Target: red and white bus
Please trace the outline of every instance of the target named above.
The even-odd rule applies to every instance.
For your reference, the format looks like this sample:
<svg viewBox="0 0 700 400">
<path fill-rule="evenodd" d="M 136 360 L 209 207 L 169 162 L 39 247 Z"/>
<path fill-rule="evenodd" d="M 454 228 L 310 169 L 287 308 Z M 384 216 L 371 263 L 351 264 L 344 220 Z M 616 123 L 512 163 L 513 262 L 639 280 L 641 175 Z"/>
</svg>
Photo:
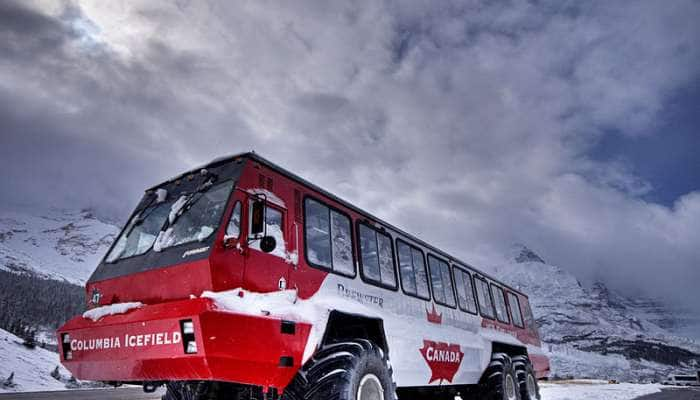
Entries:
<svg viewBox="0 0 700 400">
<path fill-rule="evenodd" d="M 539 399 L 537 380 L 548 377 L 549 368 L 526 295 L 458 259 L 340 199 L 252 152 L 216 160 L 147 190 L 116 240 L 85 286 L 89 311 L 68 321 L 58 332 L 61 361 L 78 379 L 142 384 L 147 391 L 166 385 L 165 400 L 234 398 L 333 399 L 372 400 L 446 398 L 478 392 L 480 398 L 519 400 Z"/>
</svg>

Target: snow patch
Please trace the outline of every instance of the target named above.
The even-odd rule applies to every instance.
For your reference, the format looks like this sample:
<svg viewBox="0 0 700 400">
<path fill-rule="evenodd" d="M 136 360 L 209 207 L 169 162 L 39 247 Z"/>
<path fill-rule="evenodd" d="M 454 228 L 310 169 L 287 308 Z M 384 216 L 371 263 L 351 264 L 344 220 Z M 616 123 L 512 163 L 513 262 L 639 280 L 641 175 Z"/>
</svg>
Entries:
<svg viewBox="0 0 700 400">
<path fill-rule="evenodd" d="M 0 393 L 7 391 L 13 392 L 66 390 L 66 380 L 72 375 L 60 363 L 58 354 L 39 347 L 29 349 L 22 345 L 22 339 L 10 333 L 0 329 Z M 14 372 L 13 382 L 15 387 L 3 388 L 1 383 L 9 377 Z M 58 368 L 57 378 L 50 375 Z"/>
<path fill-rule="evenodd" d="M 267 235 L 272 237 L 276 240 L 276 245 L 273 251 L 268 254 L 284 259 L 287 264 L 298 265 L 298 254 L 296 250 L 291 252 L 286 250 L 286 243 L 283 234 L 279 225 L 267 225 Z M 257 239 L 250 243 L 249 247 L 254 250 L 261 251 L 260 244 L 261 240 Z"/>
<path fill-rule="evenodd" d="M 380 318 L 377 312 L 357 303 L 335 297 L 315 296 L 306 300 L 298 298 L 297 291 L 292 289 L 266 293 L 257 293 L 238 288 L 232 290 L 220 292 L 204 291 L 200 297 L 212 299 L 219 310 L 258 317 L 266 316 L 310 324 L 312 328 L 304 352 L 302 362 L 306 362 L 311 356 L 320 342 L 325 330 L 330 311 L 334 309 L 354 314 Z"/>
<path fill-rule="evenodd" d="M 178 198 L 176 202 L 171 205 L 171 209 L 168 217 L 169 221 L 169 224 L 173 224 L 175 220 L 182 212 L 183 207 L 186 205 L 189 196 L 183 195 Z"/>
<path fill-rule="evenodd" d="M 163 202 L 166 200 L 168 193 L 168 192 L 166 189 L 160 188 L 156 190 L 156 201 L 158 204 Z"/>
<path fill-rule="evenodd" d="M 272 192 L 266 189 L 262 188 L 252 188 L 247 190 L 248 193 L 255 195 L 264 195 L 269 202 L 278 206 L 287 209 L 284 201 Z"/>
<path fill-rule="evenodd" d="M 613 384 L 604 383 L 599 381 L 580 381 L 576 381 L 555 383 L 540 382 L 540 392 L 543 400 L 549 400 L 631 400 L 644 395 L 660 392 L 662 388 L 657 384 L 633 384 L 629 383 Z"/>
<path fill-rule="evenodd" d="M 140 308 L 144 306 L 144 304 L 140 302 L 129 302 L 127 303 L 117 303 L 105 306 L 95 308 L 87 311 L 83 313 L 83 318 L 90 319 L 94 321 L 97 321 L 106 316 L 113 315 L 122 314 L 126 313 L 131 310 Z"/>
<path fill-rule="evenodd" d="M 173 227 L 169 227 L 164 231 L 160 231 L 153 244 L 153 251 L 158 252 L 162 251 L 165 248 L 169 247 L 173 243 L 174 239 L 172 235 L 173 231 Z"/>
</svg>

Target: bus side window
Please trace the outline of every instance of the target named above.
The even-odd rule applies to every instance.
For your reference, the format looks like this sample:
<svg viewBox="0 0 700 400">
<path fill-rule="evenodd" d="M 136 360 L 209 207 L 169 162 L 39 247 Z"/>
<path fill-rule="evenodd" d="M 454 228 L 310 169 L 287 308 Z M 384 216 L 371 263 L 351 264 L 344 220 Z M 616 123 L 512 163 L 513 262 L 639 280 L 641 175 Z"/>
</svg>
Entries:
<svg viewBox="0 0 700 400">
<path fill-rule="evenodd" d="M 409 244 L 398 238 L 396 241 L 399 265 L 399 270 L 403 289 L 406 294 L 428 300 L 430 299 L 430 294 L 428 286 L 428 281 L 423 252 L 419 249 Z"/>
<path fill-rule="evenodd" d="M 523 304 L 524 320 L 526 327 L 527 328 L 536 333 L 538 333 L 536 323 L 528 300 L 525 297 Z"/>
<path fill-rule="evenodd" d="M 388 234 L 381 232 L 363 223 L 358 223 L 358 232 L 360 247 L 360 257 L 362 276 L 367 282 L 395 290 L 398 286 L 395 274 L 395 269 L 392 240 Z"/>
<path fill-rule="evenodd" d="M 265 231 L 267 235 L 275 238 L 276 242 L 276 248 L 269 254 L 285 257 L 286 247 L 284 237 L 283 212 L 268 205 L 265 208 Z M 260 250 L 260 240 L 254 240 L 250 245 L 251 249 Z M 250 225 L 253 220 L 249 218 L 249 232 L 253 231 Z M 249 204 L 249 211 L 252 207 L 252 199 Z"/>
<path fill-rule="evenodd" d="M 439 259 L 431 254 L 428 254 L 428 261 L 432 286 L 434 299 L 439 304 L 451 307 L 456 307 L 455 299 L 449 264 L 446 261 Z"/>
<path fill-rule="evenodd" d="M 454 267 L 453 269 L 455 277 L 455 281 L 458 297 L 458 304 L 461 310 L 474 314 L 477 314 L 477 308 L 471 276 L 468 272 L 458 267 Z"/>
<path fill-rule="evenodd" d="M 234 209 L 226 229 L 225 236 L 225 240 L 234 239 L 238 239 L 240 232 L 241 208 L 241 202 L 237 201 L 234 207 Z"/>
<path fill-rule="evenodd" d="M 479 305 L 479 309 L 482 316 L 491 319 L 495 319 L 495 313 L 492 300 L 488 283 L 485 279 L 481 278 L 475 277 L 476 290 L 477 294 L 477 298 Z"/>
<path fill-rule="evenodd" d="M 508 313 L 504 292 L 502 288 L 491 283 L 494 303 L 496 311 L 496 316 L 499 321 L 506 324 L 510 324 L 510 319 Z"/>
<path fill-rule="evenodd" d="M 304 241 L 306 245 L 306 260 L 313 266 L 323 269 L 327 269 L 345 276 L 355 276 L 355 266 L 353 262 L 352 245 L 352 233 L 350 221 L 350 217 L 329 207 L 322 203 L 307 197 L 304 203 Z"/>
<path fill-rule="evenodd" d="M 351 222 L 348 216 L 311 198 L 306 198 L 304 205 L 304 223 L 305 241 L 307 261 L 313 266 L 323 269 L 327 269 L 340 274 L 355 277 L 355 270 L 353 260 Z"/>
<path fill-rule="evenodd" d="M 524 328 L 522 315 L 519 301 L 518 296 L 510 292 L 507 293 L 507 294 L 510 311 L 512 316 L 513 322 L 517 327 Z"/>
</svg>

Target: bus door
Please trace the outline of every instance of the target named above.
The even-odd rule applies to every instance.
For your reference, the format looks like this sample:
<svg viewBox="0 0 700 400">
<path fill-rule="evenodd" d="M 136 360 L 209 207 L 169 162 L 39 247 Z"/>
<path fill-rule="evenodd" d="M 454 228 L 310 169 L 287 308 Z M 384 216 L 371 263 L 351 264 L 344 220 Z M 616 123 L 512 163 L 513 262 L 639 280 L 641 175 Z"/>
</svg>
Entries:
<svg viewBox="0 0 700 400">
<path fill-rule="evenodd" d="M 292 249 L 288 248 L 290 242 L 288 213 L 285 208 L 268 201 L 263 205 L 257 204 L 264 211 L 255 215 L 254 204 L 259 198 L 251 195 L 248 199 L 248 243 L 246 251 L 244 274 L 244 287 L 248 290 L 256 292 L 267 292 L 286 289 L 289 279 L 289 271 L 292 266 Z M 269 249 L 270 240 L 264 240 L 264 236 L 274 238 L 274 247 Z M 257 229 L 253 229 L 256 224 L 262 227 L 262 233 L 253 234 Z M 265 222 L 256 221 L 259 217 Z"/>
</svg>

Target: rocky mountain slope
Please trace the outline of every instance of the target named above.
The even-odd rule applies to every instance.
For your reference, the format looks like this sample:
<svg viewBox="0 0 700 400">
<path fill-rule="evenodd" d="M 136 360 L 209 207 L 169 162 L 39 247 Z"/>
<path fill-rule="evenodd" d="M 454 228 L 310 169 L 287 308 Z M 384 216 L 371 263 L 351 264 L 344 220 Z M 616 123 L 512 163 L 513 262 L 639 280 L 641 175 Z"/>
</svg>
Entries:
<svg viewBox="0 0 700 400">
<path fill-rule="evenodd" d="M 523 246 L 518 246 L 512 256 L 512 262 L 496 266 L 493 272 L 512 285 L 529 294 L 534 313 L 540 328 L 541 334 L 552 357 L 554 374 L 561 376 L 591 377 L 630 380 L 649 380 L 658 379 L 673 371 L 691 371 L 700 365 L 700 344 L 690 339 L 675 335 L 657 323 L 662 320 L 673 324 L 673 314 L 657 303 L 644 299 L 629 299 L 610 290 L 600 282 L 587 289 L 573 275 L 562 268 L 548 264 L 533 251 Z"/>
<path fill-rule="evenodd" d="M 100 221 L 89 210 L 75 211 L 54 210 L 36 215 L 20 210 L 5 210 L 0 210 L 0 268 L 11 272 L 28 274 L 39 277 L 65 281 L 80 285 L 84 284 L 118 233 L 118 228 L 111 224 Z"/>
<path fill-rule="evenodd" d="M 96 218 L 89 210 L 75 211 L 52 210 L 37 214 L 26 210 L 1 207 L 0 212 L 0 328 L 19 336 L 24 340 L 35 340 L 40 344 L 47 344 L 50 348 L 55 342 L 54 330 L 61 324 L 84 309 L 85 299 L 83 285 L 118 233 L 118 228 Z"/>
</svg>

